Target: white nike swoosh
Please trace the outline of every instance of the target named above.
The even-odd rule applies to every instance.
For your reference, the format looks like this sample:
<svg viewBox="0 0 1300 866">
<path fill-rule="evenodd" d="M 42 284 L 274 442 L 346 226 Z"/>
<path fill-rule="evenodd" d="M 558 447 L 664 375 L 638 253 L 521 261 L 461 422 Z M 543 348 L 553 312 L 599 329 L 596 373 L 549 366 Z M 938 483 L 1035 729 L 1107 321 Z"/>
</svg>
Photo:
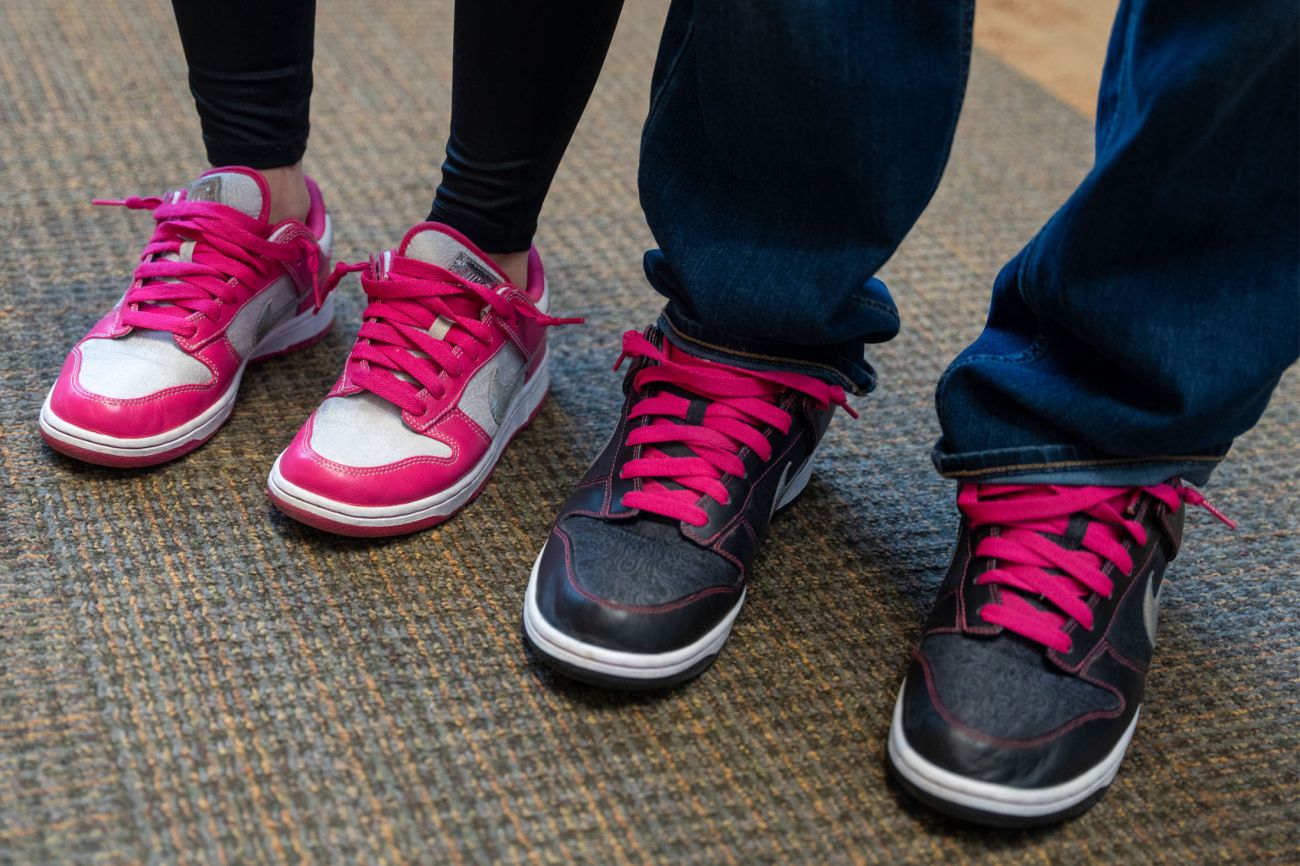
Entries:
<svg viewBox="0 0 1300 866">
<path fill-rule="evenodd" d="M 1147 589 L 1144 595 L 1143 611 L 1145 627 L 1150 644 L 1154 647 L 1156 639 L 1158 620 L 1159 597 L 1163 589 L 1163 582 L 1160 589 L 1155 591 L 1156 581 L 1159 576 L 1154 573 L 1149 577 Z"/>
<path fill-rule="evenodd" d="M 793 462 L 791 461 L 784 466 L 776 491 L 772 504 L 769 516 L 769 521 L 772 519 L 787 489 L 790 472 Z"/>
</svg>

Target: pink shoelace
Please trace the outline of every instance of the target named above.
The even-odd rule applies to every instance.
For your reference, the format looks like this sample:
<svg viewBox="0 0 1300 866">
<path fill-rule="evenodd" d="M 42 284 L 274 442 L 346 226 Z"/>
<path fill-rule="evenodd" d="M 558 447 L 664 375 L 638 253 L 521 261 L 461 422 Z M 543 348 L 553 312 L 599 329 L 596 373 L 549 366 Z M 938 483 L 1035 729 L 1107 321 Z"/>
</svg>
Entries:
<svg viewBox="0 0 1300 866">
<path fill-rule="evenodd" d="M 975 583 L 1000 587 L 999 602 L 984 605 L 979 612 L 984 620 L 1063 653 L 1070 652 L 1072 643 L 1064 628 L 1072 620 L 1090 631 L 1095 617 L 1087 601 L 1093 593 L 1109 598 L 1115 584 L 1102 570 L 1110 562 L 1125 576 L 1131 575 L 1135 565 L 1124 545 L 1126 538 L 1145 545 L 1146 531 L 1133 515 L 1143 491 L 1175 511 L 1183 503 L 1204 508 L 1232 528 L 1236 525 L 1212 506 L 1198 492 L 1175 482 L 1139 488 L 969 484 L 960 489 L 957 503 L 972 529 L 994 525 L 998 532 L 979 541 L 974 555 L 996 560 L 996 567 L 980 575 Z M 1042 534 L 1065 535 L 1071 516 L 1082 514 L 1090 518 L 1079 550 L 1066 549 Z M 1026 599 L 1037 596 L 1047 607 L 1039 608 Z"/>
<path fill-rule="evenodd" d="M 545 326 L 583 323 L 582 318 L 556 318 L 545 314 L 518 293 L 506 297 L 497 291 L 505 284 L 486 286 L 463 278 L 439 266 L 393 254 L 387 274 L 381 274 L 377 260 L 338 265 L 325 285 L 328 292 L 348 273 L 364 272 L 360 280 L 370 302 L 363 314 L 363 324 L 347 363 L 350 382 L 383 398 L 415 416 L 423 415 L 431 402 L 440 399 L 448 390 L 444 378 L 457 379 L 481 359 L 491 341 L 494 325 L 482 315 L 485 308 L 507 323 L 528 319 Z M 447 328 L 443 339 L 435 339 L 429 332 L 440 317 Z"/>
<path fill-rule="evenodd" d="M 726 506 L 731 500 L 722 479 L 723 475 L 743 476 L 746 469 L 738 451 L 746 446 L 766 461 L 772 458 L 772 445 L 763 432 L 768 426 L 787 434 L 793 421 L 791 415 L 776 404 L 785 391 L 794 390 L 811 397 L 820 407 L 841 406 L 856 419 L 841 387 L 797 373 L 752 371 L 699 359 L 682 352 L 665 352 L 635 330 L 623 335 L 623 348 L 615 369 L 628 357 L 654 362 L 637 371 L 632 384 L 638 391 L 655 385 L 675 386 L 708 402 L 699 425 L 685 422 L 692 400 L 664 390 L 642 398 L 631 409 L 628 419 L 651 418 L 651 422 L 630 431 L 626 441 L 629 446 L 645 446 L 640 455 L 624 464 L 622 478 L 644 478 L 643 488 L 623 495 L 623 505 L 699 526 L 707 524 L 707 514 L 697 503 L 703 494 Z M 677 443 L 688 446 L 694 456 L 670 456 L 655 446 Z"/>
<path fill-rule="evenodd" d="M 313 280 L 314 302 L 318 311 L 328 292 L 319 285 L 320 251 L 315 243 L 302 236 L 289 243 L 274 243 L 267 240 L 274 227 L 222 204 L 186 200 L 180 192 L 163 197 L 131 197 L 121 200 L 93 200 L 93 204 L 151 211 L 157 225 L 134 273 L 135 284 L 127 292 L 122 305 L 121 323 L 134 328 L 170 332 L 184 338 L 194 337 L 198 327 L 191 317 L 196 313 L 216 321 L 223 307 L 229 311 L 255 287 L 267 281 L 281 264 L 293 261 L 305 253 Z M 192 244 L 188 261 L 164 259 L 165 254 L 182 255 L 185 245 Z"/>
</svg>

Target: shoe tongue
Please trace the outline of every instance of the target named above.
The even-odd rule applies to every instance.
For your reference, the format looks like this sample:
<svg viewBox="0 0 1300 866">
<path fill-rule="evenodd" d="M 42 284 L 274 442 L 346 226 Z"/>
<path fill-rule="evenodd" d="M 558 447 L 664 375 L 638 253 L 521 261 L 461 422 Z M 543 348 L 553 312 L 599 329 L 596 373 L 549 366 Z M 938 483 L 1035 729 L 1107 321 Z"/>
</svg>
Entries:
<svg viewBox="0 0 1300 866">
<path fill-rule="evenodd" d="M 436 265 L 468 281 L 487 286 L 493 286 L 509 281 L 467 238 L 449 227 L 438 223 L 427 222 L 414 227 L 406 234 L 397 251 L 398 256 Z M 445 297 L 444 302 L 459 315 L 475 316 L 481 313 L 482 302 L 473 297 Z M 435 340 L 445 340 L 453 324 L 450 320 L 439 314 L 426 331 Z M 389 371 L 398 379 L 409 382 L 416 381 L 403 371 Z M 414 357 L 428 357 L 423 352 L 408 350 Z"/>
<path fill-rule="evenodd" d="M 201 201 L 223 204 L 253 218 L 266 221 L 269 209 L 269 193 L 263 177 L 256 171 L 241 167 L 228 167 L 209 171 L 187 186 L 186 201 Z M 195 244 L 191 239 L 182 244 L 178 252 L 161 254 L 158 260 L 191 262 Z M 147 305 L 151 308 L 166 308 L 176 306 L 164 300 Z M 174 283 L 179 281 L 170 279 L 155 279 L 147 282 L 154 283 Z M 169 340 L 171 335 L 160 331 Z"/>
<path fill-rule="evenodd" d="M 215 169 L 206 173 L 189 185 L 186 200 L 219 203 L 230 207 L 254 219 L 267 220 L 269 213 L 269 196 L 264 180 L 260 174 L 250 169 L 235 167 Z"/>
<path fill-rule="evenodd" d="M 436 223 L 426 223 L 416 226 L 408 232 L 398 251 L 399 255 L 438 266 L 466 280 L 484 285 L 497 285 L 509 280 L 470 241 L 450 227 Z"/>
</svg>

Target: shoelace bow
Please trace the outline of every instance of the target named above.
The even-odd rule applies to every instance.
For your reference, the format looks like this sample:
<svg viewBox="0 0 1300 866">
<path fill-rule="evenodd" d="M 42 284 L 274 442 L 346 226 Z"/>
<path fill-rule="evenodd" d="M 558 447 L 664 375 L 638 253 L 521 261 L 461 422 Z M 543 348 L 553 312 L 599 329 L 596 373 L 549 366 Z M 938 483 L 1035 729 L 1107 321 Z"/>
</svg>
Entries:
<svg viewBox="0 0 1300 866">
<path fill-rule="evenodd" d="M 1115 583 L 1102 571 L 1109 562 L 1125 576 L 1131 576 L 1135 565 L 1125 543 L 1127 538 L 1142 546 L 1147 540 L 1146 530 L 1134 517 L 1134 508 L 1144 491 L 1174 511 L 1183 503 L 1204 508 L 1233 529 L 1235 524 L 1206 501 L 1198 492 L 1177 482 L 1139 488 L 1079 487 L 1039 485 L 964 485 L 959 492 L 958 505 L 971 527 L 996 526 L 998 532 L 979 541 L 974 556 L 996 560 L 996 567 L 980 575 L 975 583 L 1000 587 L 1000 602 L 985 604 L 979 612 L 984 620 L 1063 653 L 1071 651 L 1072 641 L 1063 628 L 1073 620 L 1089 631 L 1095 619 L 1087 601 L 1093 593 L 1109 598 Z M 1073 515 L 1085 515 L 1090 519 L 1078 550 L 1067 549 L 1043 534 L 1064 535 Z M 1041 598 L 1043 609 L 1030 603 L 1029 597 Z"/>
<path fill-rule="evenodd" d="M 625 493 L 622 504 L 701 527 L 708 522 L 707 513 L 697 504 L 703 494 L 726 506 L 731 498 L 721 479 L 724 475 L 743 476 L 746 469 L 738 451 L 746 446 L 766 461 L 772 458 L 772 444 L 763 433 L 768 426 L 787 434 L 794 419 L 776 404 L 784 392 L 792 389 L 810 397 L 822 408 L 839 405 L 856 418 L 841 387 L 796 373 L 752 371 L 694 359 L 679 362 L 635 330 L 623 335 L 622 353 L 614 367 L 616 371 L 627 357 L 653 362 L 634 373 L 633 387 L 639 391 L 656 385 L 675 386 L 708 402 L 699 424 L 686 422 L 692 400 L 664 389 L 638 400 L 629 413 L 629 421 L 647 417 L 654 420 L 629 432 L 625 443 L 630 446 L 645 446 L 640 456 L 628 461 L 621 470 L 623 479 L 643 478 L 643 488 Z M 686 445 L 694 456 L 670 456 L 655 446 L 672 444 Z"/>
<path fill-rule="evenodd" d="M 381 274 L 377 259 L 349 264 L 339 263 L 325 284 L 328 292 L 348 273 L 363 272 L 361 281 L 369 302 L 358 337 L 347 362 L 349 382 L 375 394 L 415 416 L 424 415 L 430 403 L 443 397 L 447 389 L 443 373 L 454 379 L 479 360 L 491 340 L 493 326 L 482 313 L 487 310 L 509 324 L 525 318 L 544 326 L 582 324 L 583 318 L 560 318 L 549 316 L 519 294 L 500 295 L 501 284 L 490 286 L 467 280 L 439 266 L 393 254 L 387 274 Z M 434 338 L 429 331 L 440 318 L 446 327 L 443 339 Z"/>
<path fill-rule="evenodd" d="M 306 253 L 317 311 L 329 292 L 320 285 L 320 247 L 302 236 L 289 243 L 273 243 L 267 239 L 273 227 L 222 204 L 187 200 L 174 193 L 164 197 L 131 197 L 121 200 L 94 199 L 93 204 L 151 211 L 157 225 L 134 273 L 134 284 L 125 295 L 120 322 L 131 327 L 168 332 L 187 338 L 195 335 L 198 325 L 190 318 L 195 312 L 215 321 L 222 305 L 235 304 L 251 287 L 271 276 L 279 264 L 289 262 Z M 181 255 L 185 245 L 192 244 L 189 261 L 165 259 L 166 254 Z"/>
</svg>

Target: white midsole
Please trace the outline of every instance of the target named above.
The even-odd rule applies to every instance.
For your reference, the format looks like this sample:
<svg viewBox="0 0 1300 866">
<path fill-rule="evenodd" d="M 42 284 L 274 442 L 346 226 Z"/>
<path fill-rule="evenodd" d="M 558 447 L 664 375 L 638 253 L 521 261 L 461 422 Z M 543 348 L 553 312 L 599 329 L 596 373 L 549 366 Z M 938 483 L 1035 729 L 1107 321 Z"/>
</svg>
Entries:
<svg viewBox="0 0 1300 866">
<path fill-rule="evenodd" d="M 205 440 L 219 429 L 231 413 L 247 363 L 285 350 L 315 337 L 330 327 L 333 317 L 333 297 L 328 297 L 318 313 L 309 310 L 283 323 L 268 333 L 246 360 L 242 362 L 228 388 L 213 405 L 190 421 L 153 436 L 133 438 L 117 437 L 86 429 L 60 418 L 51 408 L 52 387 L 43 404 L 39 420 L 41 428 L 49 437 L 76 447 L 107 455 L 126 457 L 145 457 L 168 451 L 190 441 Z"/>
<path fill-rule="evenodd" d="M 705 635 L 689 645 L 664 653 L 635 653 L 610 649 L 576 639 L 547 622 L 536 602 L 536 587 L 544 546 L 533 566 L 525 596 L 523 618 L 526 634 L 539 651 L 568 665 L 601 674 L 626 679 L 663 679 L 684 672 L 721 650 L 744 603 L 745 591 L 720 623 Z M 810 456 L 778 494 L 774 512 L 793 501 L 806 486 L 811 476 L 814 454 Z"/>
<path fill-rule="evenodd" d="M 900 689 L 893 716 L 888 743 L 888 751 L 893 766 L 905 779 L 919 789 L 939 799 L 967 808 L 1011 817 L 1030 818 L 1056 814 L 1082 802 L 1111 783 L 1117 772 L 1136 727 L 1138 718 L 1137 712 L 1120 740 L 1101 762 L 1073 779 L 1053 786 L 1040 788 L 1020 788 L 972 779 L 942 768 L 922 757 L 907 741 L 902 724 L 902 689 Z"/>
<path fill-rule="evenodd" d="M 548 348 L 536 371 L 515 396 L 488 450 L 471 471 L 450 487 L 422 499 L 390 506 L 360 506 L 334 500 L 296 485 L 284 478 L 280 471 L 280 457 L 276 459 L 268 477 L 268 486 L 273 494 L 294 507 L 331 521 L 362 527 L 388 527 L 402 525 L 433 517 L 448 516 L 469 501 L 486 480 L 510 440 L 524 426 L 545 397 L 549 384 L 549 369 L 550 357 Z"/>
</svg>

